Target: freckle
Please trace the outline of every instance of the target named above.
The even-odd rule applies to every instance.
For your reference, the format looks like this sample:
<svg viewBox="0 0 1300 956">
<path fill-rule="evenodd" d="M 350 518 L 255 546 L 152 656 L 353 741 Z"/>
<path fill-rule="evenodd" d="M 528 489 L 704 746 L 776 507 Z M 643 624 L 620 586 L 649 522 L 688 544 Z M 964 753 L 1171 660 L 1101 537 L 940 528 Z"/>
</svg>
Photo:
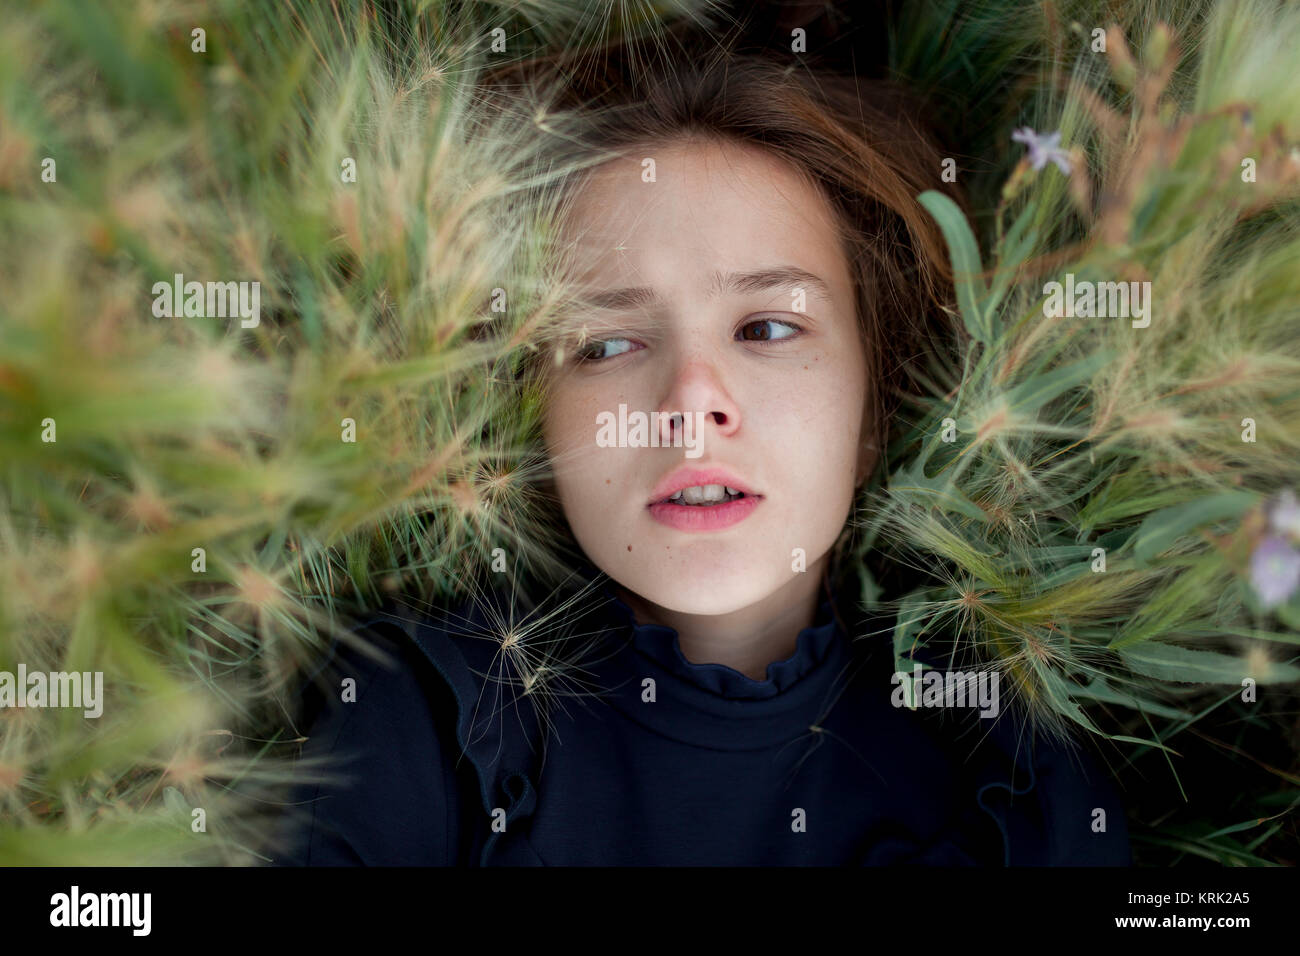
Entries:
<svg viewBox="0 0 1300 956">
<path fill-rule="evenodd" d="M 611 481 L 608 477 L 605 481 L 605 482 L 607 485 L 611 483 Z"/>
<path fill-rule="evenodd" d="M 802 367 L 804 370 L 808 370 L 809 367 L 806 365 Z"/>
</svg>

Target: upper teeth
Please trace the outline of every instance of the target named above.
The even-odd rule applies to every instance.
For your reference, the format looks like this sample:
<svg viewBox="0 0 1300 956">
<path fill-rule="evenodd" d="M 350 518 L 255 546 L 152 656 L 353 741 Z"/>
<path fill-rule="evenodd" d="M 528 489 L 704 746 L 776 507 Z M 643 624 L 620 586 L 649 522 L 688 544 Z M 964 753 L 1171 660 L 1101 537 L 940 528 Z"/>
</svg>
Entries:
<svg viewBox="0 0 1300 956">
<path fill-rule="evenodd" d="M 708 502 L 719 502 L 724 500 L 728 497 L 737 497 L 741 495 L 740 491 L 729 486 L 711 484 L 702 486 L 693 486 L 682 489 L 671 496 L 668 500 L 690 504 L 700 504 Z"/>
</svg>

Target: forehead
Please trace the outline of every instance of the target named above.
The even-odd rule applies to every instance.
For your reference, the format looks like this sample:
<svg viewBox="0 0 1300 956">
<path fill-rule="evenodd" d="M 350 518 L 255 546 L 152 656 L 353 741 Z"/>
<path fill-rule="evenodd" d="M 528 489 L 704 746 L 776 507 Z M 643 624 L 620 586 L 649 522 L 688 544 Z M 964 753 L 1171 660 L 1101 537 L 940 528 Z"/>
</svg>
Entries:
<svg viewBox="0 0 1300 956">
<path fill-rule="evenodd" d="M 792 264 L 824 277 L 833 287 L 850 281 L 834 211 L 821 190 L 791 164 L 765 149 L 739 142 L 695 139 L 642 147 L 592 169 L 578 189 L 565 223 L 564 236 L 579 272 L 589 278 L 622 279 L 671 285 L 723 270 L 743 270 L 779 262 Z"/>
</svg>

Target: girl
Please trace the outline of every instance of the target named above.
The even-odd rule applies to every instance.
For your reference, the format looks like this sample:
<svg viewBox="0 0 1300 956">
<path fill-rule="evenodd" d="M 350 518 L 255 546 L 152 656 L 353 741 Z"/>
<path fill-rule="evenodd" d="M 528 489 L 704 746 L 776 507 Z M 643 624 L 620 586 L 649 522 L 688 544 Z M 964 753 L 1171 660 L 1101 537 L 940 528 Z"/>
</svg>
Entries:
<svg viewBox="0 0 1300 956">
<path fill-rule="evenodd" d="M 919 362 L 944 350 L 950 277 L 940 235 L 914 197 L 937 183 L 942 158 L 887 90 L 741 56 L 633 76 L 570 81 L 568 110 L 546 119 L 560 145 L 591 160 L 566 182 L 559 250 L 575 302 L 523 376 L 545 398 L 542 435 L 565 532 L 578 559 L 577 587 L 558 588 L 550 612 L 526 613 L 516 595 L 490 590 L 443 621 L 388 612 L 368 622 L 387 664 L 340 656 L 334 677 L 356 680 L 355 700 L 325 708 L 305 751 L 342 764 L 345 780 L 303 788 L 304 817 L 285 860 L 307 864 L 576 865 L 1129 864 L 1123 806 L 1095 763 L 1021 731 L 999 698 L 997 674 L 978 675 L 981 692 L 936 708 L 907 706 L 910 675 L 894 675 L 889 620 L 856 610 L 842 561 L 857 493 L 878 469 L 888 423 Z"/>
</svg>

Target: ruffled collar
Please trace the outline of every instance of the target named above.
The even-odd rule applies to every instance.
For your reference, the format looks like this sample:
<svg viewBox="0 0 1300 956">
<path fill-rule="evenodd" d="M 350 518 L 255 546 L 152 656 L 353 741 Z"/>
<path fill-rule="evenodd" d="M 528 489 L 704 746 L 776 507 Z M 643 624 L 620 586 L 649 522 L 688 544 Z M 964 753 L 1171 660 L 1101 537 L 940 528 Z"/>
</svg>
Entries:
<svg viewBox="0 0 1300 956">
<path fill-rule="evenodd" d="M 633 610 L 618 596 L 612 579 L 586 562 L 577 569 L 586 579 L 583 590 L 597 600 L 585 602 L 596 614 L 582 623 L 584 632 L 600 631 L 603 651 L 586 659 L 584 676 L 606 702 L 629 719 L 666 738 L 721 751 L 755 750 L 781 743 L 810 732 L 838 696 L 852 657 L 851 643 L 836 614 L 833 595 L 824 599 L 812 624 L 797 635 L 795 652 L 784 660 L 769 663 L 766 680 L 757 681 L 721 663 L 691 663 L 682 654 L 675 629 L 637 622 Z"/>
<path fill-rule="evenodd" d="M 832 598 L 826 596 L 820 604 L 813 624 L 801 630 L 796 638 L 796 649 L 788 658 L 768 663 L 765 680 L 756 680 L 722 663 L 693 663 L 684 657 L 676 629 L 667 626 L 637 623 L 634 612 L 606 581 L 602 591 L 610 603 L 611 612 L 621 626 L 631 627 L 632 645 L 636 650 L 682 680 L 700 689 L 730 700 L 761 700 L 775 697 L 787 691 L 825 660 L 832 644 L 838 638 Z"/>
</svg>

